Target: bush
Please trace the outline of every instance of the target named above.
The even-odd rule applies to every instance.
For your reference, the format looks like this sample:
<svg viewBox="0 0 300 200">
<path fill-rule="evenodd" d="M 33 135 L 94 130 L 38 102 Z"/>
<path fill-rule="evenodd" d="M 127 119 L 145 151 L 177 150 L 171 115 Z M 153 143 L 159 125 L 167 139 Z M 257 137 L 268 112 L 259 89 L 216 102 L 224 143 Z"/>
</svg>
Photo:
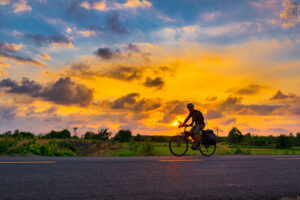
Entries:
<svg viewBox="0 0 300 200">
<path fill-rule="evenodd" d="M 292 141 L 290 137 L 283 135 L 281 135 L 277 137 L 276 146 L 276 148 L 283 149 L 289 148 L 292 147 Z"/>
<path fill-rule="evenodd" d="M 228 135 L 228 138 L 229 144 L 240 144 L 242 142 L 243 138 L 243 136 L 241 132 L 238 128 L 234 127 L 230 130 L 230 131 Z"/>
<path fill-rule="evenodd" d="M 132 138 L 131 131 L 129 130 L 121 130 L 123 129 L 119 130 L 119 132 L 115 135 L 114 139 L 115 141 L 124 142 L 129 142 Z"/>
<path fill-rule="evenodd" d="M 140 151 L 141 155 L 146 156 L 150 156 L 154 155 L 154 149 L 152 144 L 148 142 L 147 142 L 142 145 L 141 153 Z"/>
<path fill-rule="evenodd" d="M 54 138 L 65 138 L 63 139 L 71 138 L 71 133 L 66 129 L 65 129 L 61 131 L 55 131 L 53 130 L 49 133 L 43 136 L 43 138 L 49 139 Z"/>
</svg>

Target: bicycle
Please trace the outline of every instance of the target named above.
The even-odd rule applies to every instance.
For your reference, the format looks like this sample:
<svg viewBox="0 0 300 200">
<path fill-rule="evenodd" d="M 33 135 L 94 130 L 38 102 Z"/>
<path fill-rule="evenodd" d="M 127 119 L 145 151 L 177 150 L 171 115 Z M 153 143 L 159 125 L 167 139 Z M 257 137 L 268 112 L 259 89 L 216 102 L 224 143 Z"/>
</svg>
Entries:
<svg viewBox="0 0 300 200">
<path fill-rule="evenodd" d="M 194 143 L 193 141 L 189 139 L 189 131 L 186 131 L 186 127 L 188 126 L 184 126 L 184 130 L 182 131 L 180 135 L 176 135 L 171 138 L 169 142 L 169 149 L 171 153 L 175 156 L 184 156 L 188 150 L 188 148 L 189 142 L 193 147 Z M 204 132 L 201 129 L 199 141 L 199 145 L 197 149 L 194 150 L 198 150 L 199 149 L 202 155 L 207 156 L 211 156 L 215 153 L 216 149 L 216 144 L 207 144 L 205 140 L 204 142 L 202 135 L 203 137 Z"/>
</svg>

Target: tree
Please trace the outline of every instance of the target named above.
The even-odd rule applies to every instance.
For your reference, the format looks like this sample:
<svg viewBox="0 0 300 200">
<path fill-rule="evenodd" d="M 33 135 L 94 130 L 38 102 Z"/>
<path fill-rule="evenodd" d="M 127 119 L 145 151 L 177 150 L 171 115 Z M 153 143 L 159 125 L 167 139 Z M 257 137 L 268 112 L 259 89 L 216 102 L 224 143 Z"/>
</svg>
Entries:
<svg viewBox="0 0 300 200">
<path fill-rule="evenodd" d="M 243 136 L 241 132 L 237 127 L 233 127 L 230 131 L 228 135 L 228 140 L 230 144 L 240 144 L 242 142 L 243 138 Z"/>
<path fill-rule="evenodd" d="M 105 128 L 107 129 L 104 129 L 98 130 L 98 134 L 94 134 L 92 137 L 92 139 L 96 139 L 105 141 L 109 140 L 110 135 L 111 137 L 112 132 L 108 131 L 110 129 Z"/>
<path fill-rule="evenodd" d="M 95 134 L 95 133 L 91 131 L 87 131 L 84 136 L 84 139 L 92 139 L 92 138 Z"/>
<path fill-rule="evenodd" d="M 124 130 L 123 129 L 119 130 L 119 132 L 115 135 L 114 139 L 115 141 L 124 142 L 129 142 L 131 139 L 132 138 L 131 131 L 127 129 L 128 130 Z"/>
<path fill-rule="evenodd" d="M 49 133 L 44 136 L 46 138 L 71 138 L 71 134 L 70 131 L 69 131 L 66 129 L 65 129 L 61 131 L 55 131 L 53 130 Z"/>
<path fill-rule="evenodd" d="M 278 148 L 282 149 L 286 148 L 290 148 L 292 145 L 292 143 L 291 138 L 285 135 L 281 135 L 277 137 L 276 146 Z"/>
</svg>

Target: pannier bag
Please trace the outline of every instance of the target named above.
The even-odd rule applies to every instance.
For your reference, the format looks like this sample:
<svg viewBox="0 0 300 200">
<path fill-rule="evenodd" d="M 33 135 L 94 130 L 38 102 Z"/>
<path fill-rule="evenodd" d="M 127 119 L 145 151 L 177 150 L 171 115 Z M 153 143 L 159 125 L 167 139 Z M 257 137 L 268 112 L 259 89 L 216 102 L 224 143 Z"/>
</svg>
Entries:
<svg viewBox="0 0 300 200">
<path fill-rule="evenodd" d="M 202 141 L 204 142 L 201 142 L 205 145 L 215 145 L 216 143 L 216 136 L 213 131 L 214 130 L 206 129 L 208 130 L 203 130 L 202 139 L 203 139 Z"/>
</svg>

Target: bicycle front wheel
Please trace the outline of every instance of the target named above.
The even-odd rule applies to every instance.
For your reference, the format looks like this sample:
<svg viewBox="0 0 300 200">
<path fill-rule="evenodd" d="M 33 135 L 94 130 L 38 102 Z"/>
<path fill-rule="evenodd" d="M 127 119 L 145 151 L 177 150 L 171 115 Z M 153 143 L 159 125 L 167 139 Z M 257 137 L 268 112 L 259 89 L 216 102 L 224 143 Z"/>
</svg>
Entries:
<svg viewBox="0 0 300 200">
<path fill-rule="evenodd" d="M 216 149 L 216 144 L 210 145 L 202 144 L 200 143 L 199 149 L 202 155 L 207 156 L 211 156 L 215 153 Z"/>
<path fill-rule="evenodd" d="M 184 140 L 184 138 L 182 136 L 178 135 L 177 136 L 173 136 L 170 141 L 169 144 L 169 148 L 171 153 L 175 156 L 184 156 L 186 153 L 188 149 L 188 141 Z"/>
</svg>

